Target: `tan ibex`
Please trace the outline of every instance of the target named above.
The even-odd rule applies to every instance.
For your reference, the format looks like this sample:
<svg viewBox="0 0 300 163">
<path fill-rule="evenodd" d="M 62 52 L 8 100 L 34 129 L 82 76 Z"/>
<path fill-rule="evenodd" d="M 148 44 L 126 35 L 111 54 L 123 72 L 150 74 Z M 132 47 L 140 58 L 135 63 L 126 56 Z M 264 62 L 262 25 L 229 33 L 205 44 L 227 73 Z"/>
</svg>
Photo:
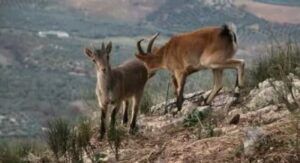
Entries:
<svg viewBox="0 0 300 163">
<path fill-rule="evenodd" d="M 136 126 L 136 122 L 139 106 L 145 85 L 148 79 L 155 74 L 153 73 L 149 74 L 146 68 L 142 62 L 136 59 L 129 60 L 118 66 L 114 68 L 111 68 L 110 61 L 110 53 L 112 48 L 112 44 L 110 41 L 106 48 L 103 42 L 101 49 L 95 49 L 85 48 L 85 54 L 94 62 L 96 69 L 97 78 L 96 89 L 95 89 L 99 104 L 101 108 L 100 138 L 103 138 L 106 129 L 106 114 L 108 110 L 109 105 L 113 105 L 110 124 L 114 126 L 116 121 L 115 117 L 120 107 L 123 102 L 125 105 L 123 119 L 123 123 L 126 124 L 128 120 L 128 104 L 131 99 L 132 101 L 132 114 L 130 128 L 131 134 Z"/>
<path fill-rule="evenodd" d="M 212 69 L 214 81 L 213 88 L 209 96 L 205 99 L 205 103 L 209 104 L 222 87 L 222 77 L 223 69 L 230 68 L 237 69 L 238 75 L 236 83 L 236 92 L 238 88 L 243 86 L 244 66 L 244 60 L 232 59 L 237 50 L 237 42 L 236 35 L 233 30 L 228 25 L 224 25 L 221 27 L 210 27 L 202 28 L 193 32 L 185 33 L 172 37 L 166 44 L 159 48 L 157 48 L 151 52 L 144 52 L 140 44 L 142 40 L 138 41 L 137 46 L 139 53 L 135 55 L 139 59 L 144 62 L 147 68 L 150 72 L 159 69 L 168 69 L 172 75 L 173 83 L 178 102 L 176 102 L 178 110 L 180 111 L 184 100 L 183 94 L 185 82 L 188 75 L 203 69 Z M 154 37 L 155 39 L 158 35 L 157 33 Z"/>
</svg>

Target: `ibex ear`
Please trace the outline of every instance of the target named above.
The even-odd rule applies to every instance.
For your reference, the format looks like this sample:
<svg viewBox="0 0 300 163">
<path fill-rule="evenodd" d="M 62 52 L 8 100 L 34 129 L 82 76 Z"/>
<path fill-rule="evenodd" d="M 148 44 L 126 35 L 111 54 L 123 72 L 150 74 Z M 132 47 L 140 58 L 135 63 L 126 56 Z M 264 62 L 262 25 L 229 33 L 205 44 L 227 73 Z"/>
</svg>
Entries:
<svg viewBox="0 0 300 163">
<path fill-rule="evenodd" d="M 106 47 L 106 53 L 109 54 L 110 54 L 112 47 L 112 42 L 110 41 Z"/>
<path fill-rule="evenodd" d="M 87 48 L 85 48 L 84 51 L 87 56 L 92 59 L 94 59 L 94 55 L 91 49 Z"/>
<path fill-rule="evenodd" d="M 101 50 L 104 51 L 105 49 L 105 45 L 102 41 L 101 48 Z"/>
</svg>

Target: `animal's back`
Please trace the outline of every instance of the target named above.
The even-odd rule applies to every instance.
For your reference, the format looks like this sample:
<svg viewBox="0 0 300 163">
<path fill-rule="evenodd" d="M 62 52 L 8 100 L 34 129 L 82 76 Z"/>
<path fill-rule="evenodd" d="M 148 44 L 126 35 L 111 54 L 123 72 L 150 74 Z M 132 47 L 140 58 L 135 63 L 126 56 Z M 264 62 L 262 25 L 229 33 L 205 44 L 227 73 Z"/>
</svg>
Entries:
<svg viewBox="0 0 300 163">
<path fill-rule="evenodd" d="M 141 89 L 142 91 L 148 79 L 148 72 L 145 66 L 144 67 L 144 63 L 136 59 L 132 59 L 127 61 L 115 68 L 116 71 L 119 71 L 121 76 L 122 76 L 123 82 L 124 96 L 130 96 L 136 93 L 140 93 Z"/>
<path fill-rule="evenodd" d="M 201 58 L 205 57 L 205 59 L 212 57 L 221 59 L 230 58 L 233 56 L 235 51 L 233 43 L 234 41 L 236 44 L 236 38 L 235 34 L 231 32 L 227 25 L 222 26 L 217 26 L 201 28 L 197 30 L 191 32 L 183 33 L 173 37 L 166 45 L 165 47 L 167 55 L 166 57 L 168 61 L 168 67 L 172 67 L 174 69 L 178 69 L 183 68 L 180 66 L 187 67 L 197 67 L 202 64 L 198 63 L 201 62 Z M 225 53 L 215 54 L 219 56 L 214 56 L 214 53 L 220 51 Z M 204 54 L 209 56 L 203 56 Z"/>
</svg>

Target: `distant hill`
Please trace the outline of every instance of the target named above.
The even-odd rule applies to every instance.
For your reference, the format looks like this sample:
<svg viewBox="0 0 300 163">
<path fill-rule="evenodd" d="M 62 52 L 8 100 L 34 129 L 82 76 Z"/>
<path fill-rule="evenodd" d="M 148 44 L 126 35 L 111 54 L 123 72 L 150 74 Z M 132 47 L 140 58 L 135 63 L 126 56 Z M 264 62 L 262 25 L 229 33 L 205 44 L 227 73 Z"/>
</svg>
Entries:
<svg viewBox="0 0 300 163">
<path fill-rule="evenodd" d="M 272 37 L 280 38 L 285 37 L 284 40 L 289 35 L 291 37 L 300 35 L 300 25 L 284 24 L 269 22 L 263 19 L 257 17 L 251 13 L 244 10 L 230 3 L 230 1 L 221 1 L 218 3 L 209 3 L 206 1 L 191 1 L 187 3 L 183 0 L 169 0 L 156 11 L 149 15 L 148 14 L 147 20 L 153 23 L 153 25 L 161 28 L 167 31 L 174 31 L 178 32 L 185 31 L 189 31 L 201 27 L 211 25 L 219 25 L 228 22 L 232 22 L 237 25 L 238 33 L 240 40 L 244 43 L 256 43 L 268 41 Z M 297 37 L 293 38 L 297 40 Z"/>
<path fill-rule="evenodd" d="M 260 2 L 273 4 L 280 5 L 295 6 L 300 6 L 300 1 L 296 0 L 254 0 Z"/>
<path fill-rule="evenodd" d="M 300 6 L 294 5 L 291 2 L 290 5 L 282 5 L 271 3 L 265 3 L 254 1 L 238 0 L 240 1 L 234 1 L 234 4 L 245 11 L 249 12 L 258 17 L 266 20 L 271 22 L 283 24 L 294 24 L 299 25 L 300 23 Z"/>
<path fill-rule="evenodd" d="M 137 22 L 145 18 L 145 16 L 154 11 L 167 0 L 158 0 L 160 1 L 154 0 L 111 0 L 107 1 L 95 0 L 64 0 L 67 5 L 83 11 L 87 14 L 96 15 L 101 17 L 99 18 L 103 18 L 105 17 L 118 20 L 121 21 Z"/>
</svg>

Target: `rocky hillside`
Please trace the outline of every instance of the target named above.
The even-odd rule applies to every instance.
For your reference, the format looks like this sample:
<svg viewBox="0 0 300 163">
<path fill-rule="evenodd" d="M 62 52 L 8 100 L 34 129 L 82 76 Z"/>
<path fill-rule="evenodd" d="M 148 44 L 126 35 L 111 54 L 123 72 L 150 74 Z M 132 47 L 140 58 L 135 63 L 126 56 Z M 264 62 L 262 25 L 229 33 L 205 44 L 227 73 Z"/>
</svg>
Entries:
<svg viewBox="0 0 300 163">
<path fill-rule="evenodd" d="M 290 111 L 286 104 L 281 101 L 280 95 L 276 91 L 285 85 L 282 81 L 269 82 L 272 80 L 266 80 L 260 84 L 247 95 L 238 100 L 229 92 L 225 91 L 221 92 L 216 98 L 211 106 L 197 106 L 204 92 L 198 92 L 186 95 L 186 100 L 182 111 L 178 114 L 174 115 L 171 113 L 164 114 L 165 107 L 165 103 L 160 104 L 152 107 L 150 115 L 141 115 L 139 119 L 139 132 L 134 136 L 126 135 L 120 147 L 119 158 L 119 162 L 223 162 L 245 162 L 249 161 L 262 162 L 296 162 L 300 160 L 299 152 L 299 136 L 300 138 L 299 118 L 295 118 L 296 113 L 299 114 L 299 104 L 296 111 Z M 107 162 L 116 162 L 114 154 L 107 143 L 98 142 L 96 136 L 91 142 L 98 150 L 105 153 Z M 291 74 L 293 89 L 293 95 L 295 95 L 296 102 L 300 103 L 300 80 Z M 167 106 L 168 112 L 172 110 L 174 104 L 171 99 Z M 287 95 L 289 103 L 293 103 L 293 99 L 290 94 Z"/>
<path fill-rule="evenodd" d="M 73 127 L 61 119 L 50 123 L 47 129 L 45 129 L 46 143 L 38 144 L 31 144 L 27 142 L 23 144 L 14 144 L 10 141 L 0 144 L 0 162 L 82 162 L 86 163 L 99 162 L 118 162 L 129 163 L 136 162 L 140 163 L 147 162 L 174 162 L 178 163 L 189 162 L 206 162 L 210 163 L 229 162 L 256 162 L 271 163 L 275 162 L 292 163 L 300 161 L 300 77 L 291 73 L 280 80 L 275 80 L 271 78 L 259 83 L 257 87 L 248 92 L 244 92 L 240 98 L 234 97 L 232 92 L 224 89 L 219 93 L 210 106 L 201 106 L 203 99 L 210 92 L 197 92 L 185 95 L 185 102 L 181 111 L 174 115 L 175 99 L 171 99 L 167 102 L 152 106 L 148 113 L 139 115 L 138 120 L 138 127 L 134 135 L 128 134 L 128 127 L 121 124 L 121 116 L 117 121 L 117 128 L 109 128 L 107 135 L 104 139 L 99 140 L 99 119 L 97 110 L 90 118 L 83 121 Z M 2 116 L 0 121 L 6 121 Z"/>
<path fill-rule="evenodd" d="M 3 121 L 0 120 L 0 138 L 24 137 L 41 136 L 42 129 L 46 127 L 48 121 L 54 118 L 61 117 L 73 120 L 78 119 L 83 115 L 89 114 L 92 109 L 81 107 L 86 100 L 93 100 L 94 96 L 95 80 L 93 65 L 83 54 L 83 48 L 92 43 L 97 46 L 102 42 L 113 41 L 112 64 L 115 65 L 133 57 L 136 50 L 136 41 L 143 37 L 147 37 L 157 32 L 162 33 L 156 45 L 166 41 L 173 35 L 185 31 L 190 31 L 200 27 L 211 25 L 220 25 L 226 22 L 233 22 L 237 25 L 240 48 L 236 57 L 244 59 L 248 62 L 259 55 L 264 53 L 256 50 L 267 47 L 266 44 L 274 40 L 279 42 L 290 39 L 299 42 L 300 30 L 300 25 L 293 23 L 280 23 L 255 15 L 257 6 L 248 6 L 250 1 L 244 1 L 248 7 L 244 8 L 234 0 L 141 0 L 50 0 L 0 0 L 0 116 Z M 149 83 L 147 90 L 155 103 L 164 100 L 165 88 L 169 79 L 167 73 L 158 73 Z M 211 76 L 198 73 L 191 76 L 186 85 L 186 91 L 191 92 L 195 89 L 210 87 Z M 232 75 L 228 73 L 224 79 L 228 84 Z M 269 7 L 268 12 L 282 14 Z M 277 19 L 283 20 L 291 17 L 283 15 Z M 285 4 L 293 4 L 296 0 L 285 1 Z M 272 0 L 272 2 L 283 2 L 283 0 Z M 260 4 L 267 0 L 255 1 Z M 300 15 L 294 11 L 293 15 Z"/>
</svg>

